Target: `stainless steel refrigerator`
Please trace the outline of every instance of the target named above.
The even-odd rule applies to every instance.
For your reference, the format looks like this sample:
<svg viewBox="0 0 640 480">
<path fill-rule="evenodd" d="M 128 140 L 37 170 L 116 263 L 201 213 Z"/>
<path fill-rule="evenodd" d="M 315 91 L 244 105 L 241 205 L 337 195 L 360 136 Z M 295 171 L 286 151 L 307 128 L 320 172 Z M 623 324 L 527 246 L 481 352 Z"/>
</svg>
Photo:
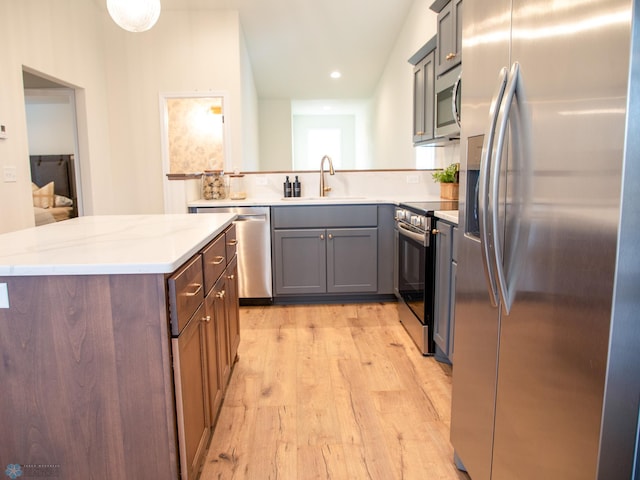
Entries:
<svg viewBox="0 0 640 480">
<path fill-rule="evenodd" d="M 460 229 L 465 233 L 459 244 L 456 293 L 451 438 L 458 459 L 474 480 L 627 479 L 636 474 L 640 382 L 640 133 L 638 13 L 632 0 L 464 0 L 462 63 L 464 82 L 462 98 Z"/>
</svg>

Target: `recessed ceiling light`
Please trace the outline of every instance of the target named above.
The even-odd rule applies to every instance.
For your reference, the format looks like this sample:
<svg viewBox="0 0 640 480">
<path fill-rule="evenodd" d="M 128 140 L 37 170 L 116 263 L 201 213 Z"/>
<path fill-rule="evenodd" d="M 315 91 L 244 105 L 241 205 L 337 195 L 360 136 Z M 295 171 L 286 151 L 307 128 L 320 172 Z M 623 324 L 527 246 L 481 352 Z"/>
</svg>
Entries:
<svg viewBox="0 0 640 480">
<path fill-rule="evenodd" d="M 331 78 L 336 79 L 341 78 L 342 74 L 338 71 L 332 71 L 330 75 Z"/>
</svg>

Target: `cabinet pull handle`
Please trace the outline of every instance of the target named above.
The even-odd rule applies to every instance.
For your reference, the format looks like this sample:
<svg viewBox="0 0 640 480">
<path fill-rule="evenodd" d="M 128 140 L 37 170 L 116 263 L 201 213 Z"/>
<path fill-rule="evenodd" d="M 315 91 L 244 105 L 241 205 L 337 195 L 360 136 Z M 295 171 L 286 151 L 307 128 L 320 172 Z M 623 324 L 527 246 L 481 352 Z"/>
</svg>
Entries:
<svg viewBox="0 0 640 480">
<path fill-rule="evenodd" d="M 321 234 L 320 237 L 321 240 L 324 240 L 324 234 Z"/>
<path fill-rule="evenodd" d="M 236 246 L 238 242 L 237 239 L 232 239 L 226 244 L 229 246 Z"/>
<path fill-rule="evenodd" d="M 423 135 L 424 133 L 424 131 L 420 131 L 416 132 L 416 135 Z"/>
<path fill-rule="evenodd" d="M 431 233 L 434 235 L 438 234 L 439 233 L 441 232 L 437 229 L 433 229 Z"/>
<path fill-rule="evenodd" d="M 450 53 L 445 57 L 447 61 L 452 60 L 456 57 L 456 54 L 454 53 Z"/>
<path fill-rule="evenodd" d="M 222 263 L 226 259 L 222 256 L 216 256 L 212 262 L 210 262 L 214 265 L 218 265 Z"/>
<path fill-rule="evenodd" d="M 328 239 L 331 240 L 333 239 L 333 235 L 332 234 L 328 234 Z"/>
<path fill-rule="evenodd" d="M 185 296 L 192 297 L 197 295 L 202 289 L 202 285 L 200 284 L 192 284 L 192 286 L 196 286 L 197 288 L 192 292 L 187 292 L 186 291 Z"/>
<path fill-rule="evenodd" d="M 235 277 L 236 276 L 232 274 L 227 277 L 227 278 L 231 280 L 233 280 Z"/>
<path fill-rule="evenodd" d="M 217 298 L 222 299 L 225 297 L 225 290 L 221 290 L 223 291 L 217 292 L 215 294 Z"/>
<path fill-rule="evenodd" d="M 203 316 L 202 320 L 207 323 L 211 321 L 211 317 L 212 316 L 208 315 L 204 317 Z"/>
</svg>

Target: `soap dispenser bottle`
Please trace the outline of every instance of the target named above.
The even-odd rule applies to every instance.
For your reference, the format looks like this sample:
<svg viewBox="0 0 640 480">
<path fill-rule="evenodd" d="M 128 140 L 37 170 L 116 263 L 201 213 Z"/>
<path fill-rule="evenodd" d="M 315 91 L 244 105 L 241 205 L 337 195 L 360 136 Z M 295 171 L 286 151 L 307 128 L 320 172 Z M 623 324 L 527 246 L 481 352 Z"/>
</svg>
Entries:
<svg viewBox="0 0 640 480">
<path fill-rule="evenodd" d="M 296 197 L 301 197 L 301 184 L 299 180 L 297 175 L 295 176 L 295 180 L 293 183 L 293 196 Z"/>
<path fill-rule="evenodd" d="M 284 196 L 285 198 L 292 197 L 292 185 L 289 179 L 289 176 L 286 176 L 286 179 L 284 183 Z"/>
</svg>

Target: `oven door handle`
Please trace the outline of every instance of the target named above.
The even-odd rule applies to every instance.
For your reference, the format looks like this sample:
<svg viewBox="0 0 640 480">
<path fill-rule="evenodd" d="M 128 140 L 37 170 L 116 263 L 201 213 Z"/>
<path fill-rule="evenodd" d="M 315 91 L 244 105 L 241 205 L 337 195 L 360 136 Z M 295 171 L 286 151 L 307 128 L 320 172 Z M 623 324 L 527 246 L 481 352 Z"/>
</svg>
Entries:
<svg viewBox="0 0 640 480">
<path fill-rule="evenodd" d="M 418 242 L 423 246 L 428 246 L 428 236 L 424 234 L 417 233 L 409 229 L 401 223 L 396 223 L 396 228 L 399 233 L 400 234 Z"/>
</svg>

